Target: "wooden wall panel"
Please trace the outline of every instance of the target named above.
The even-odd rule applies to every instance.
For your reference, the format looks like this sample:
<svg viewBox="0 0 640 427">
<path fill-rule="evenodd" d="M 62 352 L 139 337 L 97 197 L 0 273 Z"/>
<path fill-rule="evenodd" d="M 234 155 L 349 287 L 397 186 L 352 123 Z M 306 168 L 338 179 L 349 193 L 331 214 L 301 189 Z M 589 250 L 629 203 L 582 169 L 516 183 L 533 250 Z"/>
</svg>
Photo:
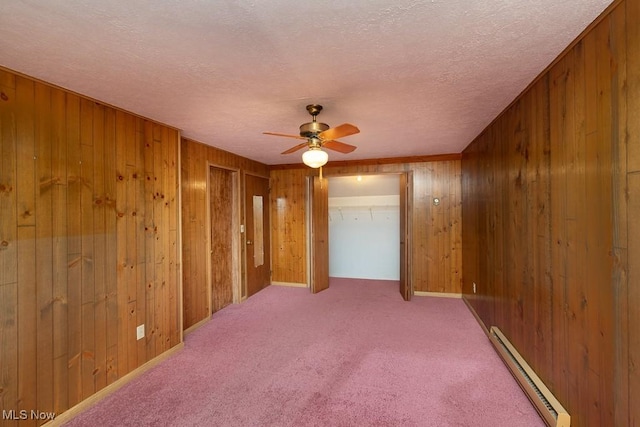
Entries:
<svg viewBox="0 0 640 427">
<path fill-rule="evenodd" d="M 395 173 L 413 171 L 413 229 L 412 278 L 415 291 L 461 293 L 462 234 L 461 219 L 461 176 L 459 160 L 441 160 L 430 162 L 402 163 L 397 164 L 389 163 L 380 164 L 359 162 L 355 164 L 335 165 L 329 164 L 323 168 L 324 176 Z M 307 283 L 306 263 L 307 251 L 306 245 L 305 190 L 306 176 L 318 172 L 305 167 L 295 168 L 272 168 L 271 173 L 272 185 L 271 198 L 272 226 L 273 282 Z M 432 202 L 434 197 L 440 198 L 440 206 L 434 206 Z"/>
<path fill-rule="evenodd" d="M 622 44 L 621 39 L 625 41 L 624 50 L 626 54 L 626 79 L 618 79 L 622 87 L 618 103 L 626 108 L 626 133 L 623 127 L 618 130 L 621 139 L 626 143 L 618 153 L 618 161 L 620 181 L 618 187 L 618 209 L 616 217 L 620 219 L 617 229 L 618 244 L 620 261 L 616 270 L 619 288 L 618 300 L 625 311 L 619 310 L 619 318 L 628 321 L 619 328 L 621 338 L 628 338 L 628 350 L 622 346 L 619 362 L 629 362 L 622 365 L 628 375 L 618 374 L 617 378 L 618 390 L 618 398 L 617 403 L 622 402 L 621 408 L 628 408 L 628 419 L 618 416 L 618 412 L 627 413 L 620 410 L 616 412 L 616 420 L 620 420 L 620 425 L 640 425 L 640 409 L 633 399 L 640 394 L 640 372 L 636 367 L 640 365 L 640 261 L 640 201 L 640 119 L 640 34 L 640 1 L 626 1 L 626 32 L 614 39 L 619 41 L 618 45 Z M 621 107 L 619 111 L 621 115 L 625 110 Z"/>
<path fill-rule="evenodd" d="M 634 187 L 633 156 L 630 146 L 640 138 L 640 129 L 631 124 L 632 108 L 637 108 L 640 92 L 631 90 L 634 78 L 638 89 L 638 59 L 640 55 L 636 32 L 639 1 L 619 2 L 483 132 L 463 153 L 463 295 L 487 328 L 497 324 L 570 412 L 573 426 L 626 425 L 637 423 L 638 409 L 628 403 L 635 387 L 633 363 L 638 354 L 636 309 L 640 295 L 633 292 L 633 272 L 640 258 L 630 256 L 636 227 L 627 219 L 636 213 L 640 188 Z M 473 294 L 473 283 L 477 285 L 478 294 Z"/>
<path fill-rule="evenodd" d="M 146 120 L 0 68 L 0 310 L 0 410 L 52 411 L 60 414 L 180 342 L 181 325 L 175 321 L 179 316 L 180 268 L 177 244 L 178 192 L 177 160 L 179 139 L 178 131 L 160 125 L 159 151 L 145 151 L 145 136 L 151 128 Z M 159 182 L 153 189 L 162 200 L 162 205 L 149 207 L 145 201 L 156 197 L 145 181 Z M 148 295 L 155 290 L 154 283 L 164 290 L 153 305 L 147 305 Z M 136 326 L 146 322 L 147 338 L 136 341 Z M 163 170 L 145 174 L 144 165 L 160 164 Z M 147 243 L 144 227 L 150 224 L 156 239 Z M 149 349 L 147 342 L 164 336 L 162 346 Z M 159 282 L 148 273 L 163 270 Z M 147 253 L 163 253 L 163 258 L 148 258 Z M 1 420 L 0 425 L 13 425 L 12 420 Z M 37 420 L 28 420 L 20 425 L 35 425 Z"/>
<path fill-rule="evenodd" d="M 17 183 L 17 159 L 16 110 L 18 104 L 16 98 L 16 75 L 0 72 L 0 391 L 0 411 L 15 409 L 18 401 L 18 363 L 19 359 L 18 326 L 18 268 L 17 199 L 16 195 Z M 18 425 L 16 422 L 8 425 Z"/>
<path fill-rule="evenodd" d="M 306 259 L 307 241 L 306 218 L 306 177 L 309 171 L 305 169 L 286 169 L 284 170 L 272 170 L 270 174 L 271 182 L 271 195 L 270 199 L 272 248 L 271 252 L 272 260 L 273 281 L 289 283 L 307 283 L 307 264 Z"/>
<path fill-rule="evenodd" d="M 182 216 L 183 220 L 182 231 L 183 283 L 183 310 L 184 328 L 186 329 L 209 317 L 211 313 L 211 304 L 207 287 L 207 262 L 209 241 L 207 220 L 207 179 L 210 165 L 236 171 L 242 174 L 247 173 L 259 176 L 269 177 L 269 170 L 267 166 L 262 164 L 213 147 L 195 141 L 183 139 L 181 144 L 182 194 Z M 244 224 L 243 217 L 240 223 Z"/>
</svg>

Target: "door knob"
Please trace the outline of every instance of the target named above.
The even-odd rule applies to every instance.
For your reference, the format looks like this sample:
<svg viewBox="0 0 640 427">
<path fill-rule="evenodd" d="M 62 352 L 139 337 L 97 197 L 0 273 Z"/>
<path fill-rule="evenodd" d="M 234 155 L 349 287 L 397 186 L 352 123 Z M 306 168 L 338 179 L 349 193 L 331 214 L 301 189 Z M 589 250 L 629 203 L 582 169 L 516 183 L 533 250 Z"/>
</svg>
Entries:
<svg viewBox="0 0 640 427">
<path fill-rule="evenodd" d="M 248 240 L 246 242 L 247 245 L 252 245 L 252 241 Z"/>
</svg>

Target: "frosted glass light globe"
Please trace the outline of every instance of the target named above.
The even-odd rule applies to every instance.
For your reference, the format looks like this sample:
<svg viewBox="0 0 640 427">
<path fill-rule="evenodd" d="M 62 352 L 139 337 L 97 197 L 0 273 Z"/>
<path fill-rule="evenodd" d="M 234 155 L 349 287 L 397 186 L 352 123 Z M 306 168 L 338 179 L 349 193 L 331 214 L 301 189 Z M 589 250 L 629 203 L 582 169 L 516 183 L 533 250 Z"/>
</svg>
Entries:
<svg viewBox="0 0 640 427">
<path fill-rule="evenodd" d="M 303 153 L 302 158 L 303 163 L 308 166 L 312 168 L 318 168 L 326 164 L 328 160 L 328 154 L 319 148 L 310 148 L 309 150 Z"/>
</svg>

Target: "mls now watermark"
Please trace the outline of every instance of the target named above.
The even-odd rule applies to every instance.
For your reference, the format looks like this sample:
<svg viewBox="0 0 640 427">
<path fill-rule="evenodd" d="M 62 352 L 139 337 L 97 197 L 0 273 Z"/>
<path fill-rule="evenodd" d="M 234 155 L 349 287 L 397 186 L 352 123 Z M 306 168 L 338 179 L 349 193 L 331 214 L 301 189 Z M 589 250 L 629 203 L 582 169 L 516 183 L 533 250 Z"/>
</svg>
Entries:
<svg viewBox="0 0 640 427">
<path fill-rule="evenodd" d="M 54 412 L 47 412 L 35 410 L 2 410 L 2 420 L 43 420 L 47 421 L 55 419 L 56 413 Z"/>
</svg>

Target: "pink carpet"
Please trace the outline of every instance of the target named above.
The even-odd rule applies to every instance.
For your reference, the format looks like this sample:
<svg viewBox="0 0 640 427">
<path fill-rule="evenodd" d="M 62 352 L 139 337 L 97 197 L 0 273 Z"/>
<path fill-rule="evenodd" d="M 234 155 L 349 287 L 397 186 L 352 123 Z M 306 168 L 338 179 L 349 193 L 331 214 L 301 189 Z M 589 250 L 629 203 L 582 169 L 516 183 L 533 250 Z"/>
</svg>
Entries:
<svg viewBox="0 0 640 427">
<path fill-rule="evenodd" d="M 536 427 L 545 425 L 497 355 L 475 319 L 460 299 L 416 297 L 409 303 L 402 301 L 395 282 L 345 279 L 332 279 L 330 290 L 312 296 L 307 289 L 270 286 L 239 305 L 230 306 L 214 314 L 210 322 L 186 337 L 184 350 L 136 379 L 71 421 L 68 426 L 412 426 Z"/>
</svg>

